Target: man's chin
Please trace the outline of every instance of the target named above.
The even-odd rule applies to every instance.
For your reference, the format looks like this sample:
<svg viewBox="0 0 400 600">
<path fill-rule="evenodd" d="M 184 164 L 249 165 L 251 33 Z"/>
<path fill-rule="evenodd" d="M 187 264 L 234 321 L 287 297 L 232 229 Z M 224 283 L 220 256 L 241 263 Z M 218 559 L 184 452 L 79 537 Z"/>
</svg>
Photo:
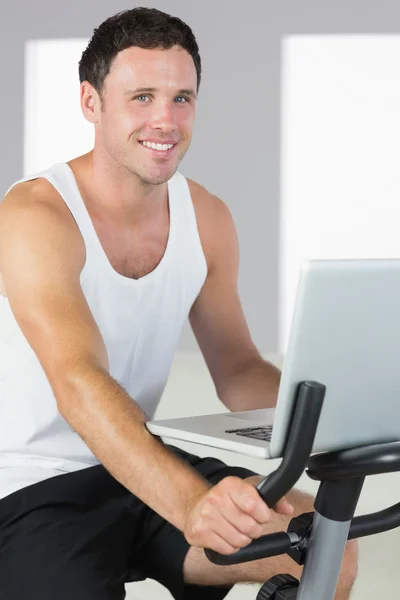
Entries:
<svg viewBox="0 0 400 600">
<path fill-rule="evenodd" d="M 167 182 L 171 179 L 178 169 L 178 165 L 175 165 L 174 168 L 169 169 L 162 172 L 163 173 L 157 172 L 153 172 L 149 171 L 140 175 L 144 182 L 153 185 L 161 185 Z"/>
</svg>

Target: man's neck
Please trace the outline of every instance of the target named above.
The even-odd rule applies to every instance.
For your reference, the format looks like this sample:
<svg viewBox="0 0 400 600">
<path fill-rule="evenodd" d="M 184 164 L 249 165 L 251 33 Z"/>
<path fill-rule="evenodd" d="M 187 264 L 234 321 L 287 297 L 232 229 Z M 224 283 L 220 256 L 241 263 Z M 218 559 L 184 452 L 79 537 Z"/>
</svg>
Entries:
<svg viewBox="0 0 400 600">
<path fill-rule="evenodd" d="M 150 185 L 140 181 L 138 177 L 120 168 L 116 169 L 97 160 L 92 151 L 68 162 L 73 171 L 85 203 L 89 206 L 95 214 L 104 219 L 110 219 L 116 222 L 122 222 L 127 221 L 138 224 L 148 221 L 162 213 L 168 204 L 168 187 L 167 183 L 159 185 Z"/>
</svg>

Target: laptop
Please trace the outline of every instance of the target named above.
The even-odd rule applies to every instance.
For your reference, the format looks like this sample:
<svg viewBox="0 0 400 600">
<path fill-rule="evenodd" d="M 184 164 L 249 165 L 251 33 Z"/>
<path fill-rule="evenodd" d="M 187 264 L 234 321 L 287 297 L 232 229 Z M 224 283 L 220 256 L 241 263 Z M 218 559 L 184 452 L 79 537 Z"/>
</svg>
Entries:
<svg viewBox="0 0 400 600">
<path fill-rule="evenodd" d="M 153 434 L 171 439 L 177 439 L 228 450 L 258 458 L 278 458 L 283 456 L 298 385 L 302 381 L 312 380 L 326 385 L 326 393 L 312 451 L 314 453 L 400 440 L 400 259 L 347 259 L 343 260 L 310 260 L 303 263 L 300 270 L 295 304 L 286 354 L 284 360 L 276 408 L 149 421 L 145 424 Z"/>
</svg>

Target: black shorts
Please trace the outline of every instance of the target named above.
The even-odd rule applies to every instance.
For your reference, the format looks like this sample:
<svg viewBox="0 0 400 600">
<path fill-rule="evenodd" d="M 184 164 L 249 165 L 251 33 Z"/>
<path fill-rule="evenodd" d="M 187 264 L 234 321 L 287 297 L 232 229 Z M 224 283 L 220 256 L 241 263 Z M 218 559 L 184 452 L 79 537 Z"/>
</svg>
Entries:
<svg viewBox="0 0 400 600">
<path fill-rule="evenodd" d="M 125 583 L 152 578 L 167 587 L 176 600 L 220 600 L 228 594 L 230 587 L 188 585 L 183 582 L 183 564 L 189 545 L 181 532 L 144 504 L 123 486 L 101 465 L 53 477 L 26 487 L 0 499 L 0 600 L 123 600 L 126 596 Z M 213 484 L 230 475 L 246 478 L 256 473 L 240 467 L 231 467 L 214 458 L 201 458 L 174 447 L 168 446 Z"/>
</svg>

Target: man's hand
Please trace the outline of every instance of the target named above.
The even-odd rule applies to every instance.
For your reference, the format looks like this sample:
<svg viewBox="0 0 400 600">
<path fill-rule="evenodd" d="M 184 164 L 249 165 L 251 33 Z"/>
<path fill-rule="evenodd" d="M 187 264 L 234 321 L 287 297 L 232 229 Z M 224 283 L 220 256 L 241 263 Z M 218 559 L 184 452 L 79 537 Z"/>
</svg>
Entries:
<svg viewBox="0 0 400 600">
<path fill-rule="evenodd" d="M 249 544 L 252 540 L 262 536 L 264 532 L 264 526 L 271 519 L 271 511 L 262 499 L 254 486 L 262 477 L 250 478 L 246 481 L 238 477 L 230 476 L 225 478 L 212 488 L 195 500 L 188 512 L 185 523 L 184 534 L 187 541 L 193 546 L 209 548 L 222 554 L 230 554 Z M 283 498 L 274 510 L 287 514 L 291 514 L 293 509 Z"/>
</svg>

